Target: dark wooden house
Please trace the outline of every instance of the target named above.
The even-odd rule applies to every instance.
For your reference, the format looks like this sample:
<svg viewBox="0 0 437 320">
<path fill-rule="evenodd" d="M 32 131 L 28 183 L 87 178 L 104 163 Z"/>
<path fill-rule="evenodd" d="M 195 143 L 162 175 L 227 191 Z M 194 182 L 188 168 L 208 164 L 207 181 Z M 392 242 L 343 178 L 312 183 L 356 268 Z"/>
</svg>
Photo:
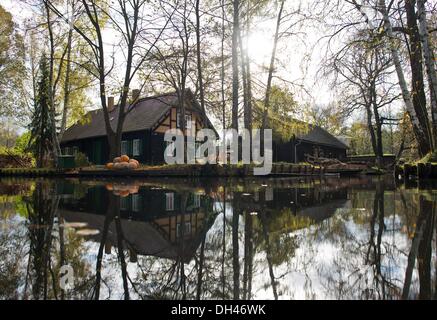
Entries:
<svg viewBox="0 0 437 320">
<path fill-rule="evenodd" d="M 346 160 L 348 147 L 344 143 L 322 128 L 314 125 L 307 125 L 305 133 L 294 135 L 293 138 L 288 141 L 275 140 L 273 143 L 273 162 L 286 162 L 297 163 L 306 161 L 308 155 L 317 158 L 334 158 L 342 161 Z"/>
<path fill-rule="evenodd" d="M 167 129 L 178 128 L 179 121 L 178 98 L 175 92 L 152 97 L 141 98 L 125 118 L 121 147 L 121 154 L 125 154 L 143 163 L 154 164 L 164 163 L 164 151 L 166 147 L 163 137 Z M 65 133 L 61 142 L 62 153 L 68 155 L 73 155 L 79 152 L 84 153 L 93 164 L 102 165 L 113 159 L 108 159 L 109 149 L 106 133 L 104 118 L 102 109 L 88 112 L 85 123 L 79 122 L 69 128 Z M 184 134 L 194 136 L 201 128 L 209 128 L 214 129 L 207 116 L 203 113 L 199 104 L 189 90 L 186 95 L 186 117 L 187 128 Z M 118 120 L 118 106 L 112 106 L 108 98 L 108 105 L 112 110 L 110 114 L 110 120 L 114 130 Z"/>
</svg>

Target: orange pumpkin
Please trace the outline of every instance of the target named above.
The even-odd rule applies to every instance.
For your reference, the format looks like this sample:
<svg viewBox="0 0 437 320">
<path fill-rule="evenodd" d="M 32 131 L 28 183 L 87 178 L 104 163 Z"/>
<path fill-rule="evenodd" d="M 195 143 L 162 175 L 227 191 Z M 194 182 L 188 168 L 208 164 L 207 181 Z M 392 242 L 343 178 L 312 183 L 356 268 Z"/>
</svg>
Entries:
<svg viewBox="0 0 437 320">
<path fill-rule="evenodd" d="M 106 168 L 110 170 L 113 169 L 114 165 L 114 163 L 107 163 L 106 166 Z"/>
<path fill-rule="evenodd" d="M 130 159 L 127 155 L 122 155 L 121 158 L 121 162 L 125 162 L 128 163 Z"/>
<path fill-rule="evenodd" d="M 132 162 L 133 163 L 128 163 L 127 165 L 127 169 L 131 170 L 135 170 L 137 168 L 136 164 Z"/>
<path fill-rule="evenodd" d="M 139 192 L 139 188 L 135 186 L 131 187 L 129 191 L 131 194 L 135 194 Z"/>
<path fill-rule="evenodd" d="M 123 162 L 121 163 L 119 163 L 119 167 L 117 167 L 121 170 L 124 170 L 129 169 L 129 163 Z"/>
<path fill-rule="evenodd" d="M 114 189 L 113 185 L 109 184 L 107 186 L 106 184 L 106 189 L 109 191 L 113 191 Z"/>
<path fill-rule="evenodd" d="M 120 191 L 120 196 L 124 198 L 129 196 L 130 192 L 129 194 L 129 191 L 122 191 L 121 193 Z"/>
<path fill-rule="evenodd" d="M 114 163 L 118 163 L 122 162 L 121 157 L 117 157 L 116 158 L 115 157 L 113 161 Z"/>
</svg>

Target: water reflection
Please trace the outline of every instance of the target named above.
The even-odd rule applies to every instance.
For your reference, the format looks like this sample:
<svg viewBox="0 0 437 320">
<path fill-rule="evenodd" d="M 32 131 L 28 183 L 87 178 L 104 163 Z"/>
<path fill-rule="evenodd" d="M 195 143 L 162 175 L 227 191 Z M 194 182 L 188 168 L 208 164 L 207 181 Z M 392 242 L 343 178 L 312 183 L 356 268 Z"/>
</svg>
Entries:
<svg viewBox="0 0 437 320">
<path fill-rule="evenodd" d="M 436 227 L 435 219 L 436 187 L 431 184 L 397 186 L 391 178 L 352 178 L 348 179 L 302 180 L 279 179 L 275 180 L 148 180 L 142 181 L 16 180 L 10 179 L 0 180 L 0 272 L 0 297 L 4 299 L 431 299 L 437 298 Z M 67 291 L 61 290 L 62 275 L 59 270 L 64 265 L 71 265 L 74 271 L 74 287 Z"/>
</svg>

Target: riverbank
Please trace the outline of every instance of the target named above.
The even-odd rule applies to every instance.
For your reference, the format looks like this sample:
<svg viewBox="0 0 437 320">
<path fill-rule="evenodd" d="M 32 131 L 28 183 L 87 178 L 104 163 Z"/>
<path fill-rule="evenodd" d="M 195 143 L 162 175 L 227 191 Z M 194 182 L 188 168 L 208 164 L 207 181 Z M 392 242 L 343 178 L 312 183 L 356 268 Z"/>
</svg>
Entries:
<svg viewBox="0 0 437 320">
<path fill-rule="evenodd" d="M 0 176 L 52 176 L 75 177 L 239 177 L 254 176 L 254 165 L 166 165 L 162 166 L 142 166 L 135 170 L 110 170 L 103 166 L 95 166 L 83 168 L 71 169 L 50 169 L 28 168 L 6 168 L 0 169 Z M 276 163 L 272 165 L 272 171 L 269 176 L 285 177 L 290 176 L 309 176 L 344 175 L 359 174 L 363 172 L 363 169 L 355 166 L 348 166 L 341 168 L 337 167 L 333 168 L 317 166 L 305 164 Z"/>
<path fill-rule="evenodd" d="M 425 163 L 419 162 L 417 163 L 407 164 L 396 166 L 395 171 L 395 176 L 400 177 L 407 180 L 416 178 L 419 179 L 437 179 L 437 163 L 431 162 Z"/>
</svg>

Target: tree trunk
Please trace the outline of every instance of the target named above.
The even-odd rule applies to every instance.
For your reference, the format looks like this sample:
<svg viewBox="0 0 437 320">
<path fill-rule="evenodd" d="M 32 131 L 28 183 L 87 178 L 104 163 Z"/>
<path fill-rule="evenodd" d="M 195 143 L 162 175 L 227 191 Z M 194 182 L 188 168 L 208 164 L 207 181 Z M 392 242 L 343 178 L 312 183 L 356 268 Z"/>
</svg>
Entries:
<svg viewBox="0 0 437 320">
<path fill-rule="evenodd" d="M 414 5 L 416 0 L 405 0 L 405 8 L 407 19 L 408 32 L 410 41 L 410 49 L 409 56 L 411 71 L 411 78 L 412 88 L 411 95 L 413 104 L 418 118 L 424 129 L 428 135 L 429 144 L 432 145 L 432 134 L 429 125 L 429 121 L 426 104 L 425 86 L 423 76 L 422 53 L 422 49 L 417 21 L 416 11 Z"/>
<path fill-rule="evenodd" d="M 67 53 L 66 70 L 64 86 L 64 96 L 62 116 L 61 125 L 60 131 L 58 136 L 58 140 L 61 141 L 65 132 L 67 124 L 67 118 L 69 106 L 70 94 L 70 84 L 71 62 L 71 53 L 72 39 L 73 29 L 70 29 L 68 34 L 67 47 Z"/>
<path fill-rule="evenodd" d="M 419 153 L 422 157 L 429 153 L 432 148 L 429 139 L 429 135 L 427 131 L 427 124 L 422 122 L 423 120 L 423 115 L 417 115 L 415 110 L 410 91 L 409 91 L 400 60 L 399 51 L 395 42 L 395 37 L 386 6 L 385 0 L 379 0 L 379 9 L 383 16 L 384 27 L 389 41 L 388 41 L 400 86 L 403 98 L 406 105 L 406 109 L 408 113 L 418 145 Z"/>
<path fill-rule="evenodd" d="M 224 82 L 225 74 L 224 52 L 225 32 L 225 13 L 224 0 L 221 0 L 222 14 L 222 22 L 221 51 L 221 88 L 222 118 L 223 138 L 224 138 L 226 127 L 226 109 L 225 88 L 225 80 Z"/>
<path fill-rule="evenodd" d="M 426 70 L 427 74 L 430 93 L 432 124 L 433 132 L 434 144 L 437 144 L 437 73 L 435 64 L 434 53 L 431 41 L 429 41 L 429 34 L 427 24 L 426 14 L 425 7 L 425 0 L 417 0 L 417 4 L 419 24 L 419 29 L 420 37 L 422 44 L 423 55 L 425 59 Z"/>
<path fill-rule="evenodd" d="M 375 120 L 375 124 L 376 136 L 375 135 L 376 141 L 376 149 L 374 149 L 375 154 L 376 158 L 376 164 L 378 168 L 381 168 L 383 163 L 383 153 L 382 130 L 382 122 L 379 113 L 377 99 L 376 89 L 376 85 L 374 81 L 372 81 L 371 85 L 371 89 L 373 112 Z M 378 64 L 378 59 L 376 54 L 375 56 L 376 62 L 376 67 Z"/>
<path fill-rule="evenodd" d="M 197 59 L 198 81 L 199 86 L 200 102 L 201 108 L 203 113 L 202 117 L 206 117 L 205 100 L 204 90 L 203 77 L 202 67 L 201 50 L 201 38 L 200 31 L 201 27 L 200 16 L 200 0 L 196 0 L 196 35 Z"/>
<path fill-rule="evenodd" d="M 371 109 L 371 107 L 367 105 L 366 104 L 367 121 L 367 125 L 370 135 L 373 152 L 374 152 L 375 156 L 377 155 L 377 144 L 375 132 L 372 119 L 373 117 Z"/>
<path fill-rule="evenodd" d="M 238 50 L 238 46 L 239 28 L 240 30 L 239 22 L 239 18 L 240 0 L 233 0 L 233 23 L 232 46 L 232 100 L 232 129 L 238 130 L 238 121 L 239 99 L 239 74 L 238 76 L 239 68 Z"/>
<path fill-rule="evenodd" d="M 57 166 L 58 157 L 61 152 L 58 138 L 57 134 L 57 130 L 55 114 L 56 114 L 55 105 L 55 95 L 53 79 L 54 79 L 54 68 L 55 52 L 55 48 L 54 37 L 52 27 L 52 22 L 50 16 L 50 10 L 49 5 L 46 0 L 44 2 L 45 9 L 46 11 L 47 27 L 49 34 L 50 51 L 49 70 L 49 93 L 48 91 L 50 107 L 49 108 L 50 123 L 52 135 L 52 149 L 54 161 L 54 165 Z"/>
<path fill-rule="evenodd" d="M 275 30 L 273 46 L 272 51 L 268 75 L 266 90 L 264 104 L 264 108 L 262 122 L 262 129 L 266 129 L 267 125 L 267 120 L 268 112 L 270 105 L 270 98 L 273 76 L 275 68 L 275 63 L 277 51 L 277 46 L 279 39 L 279 33 L 285 1 L 282 1 L 279 11 L 276 24 L 276 30 Z"/>
</svg>

